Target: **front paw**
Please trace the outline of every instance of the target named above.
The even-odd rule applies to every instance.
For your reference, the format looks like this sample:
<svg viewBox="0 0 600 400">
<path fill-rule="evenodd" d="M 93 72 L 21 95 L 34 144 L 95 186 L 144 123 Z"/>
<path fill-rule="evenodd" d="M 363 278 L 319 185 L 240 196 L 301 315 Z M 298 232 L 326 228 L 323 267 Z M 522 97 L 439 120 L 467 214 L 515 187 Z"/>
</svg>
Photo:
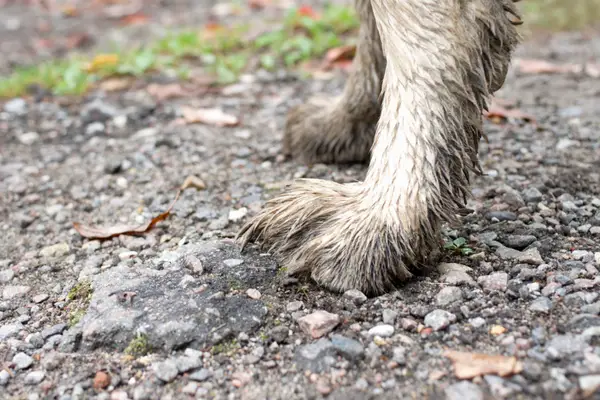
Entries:
<svg viewBox="0 0 600 400">
<path fill-rule="evenodd" d="M 333 182 L 317 180 L 303 180 L 296 183 L 286 192 L 268 202 L 260 213 L 243 227 L 238 237 L 244 245 L 249 242 L 257 242 L 277 256 L 290 274 L 308 271 L 317 283 L 333 291 L 340 292 L 352 289 L 357 289 L 368 295 L 377 295 L 394 289 L 398 283 L 407 280 L 412 276 L 411 269 L 418 268 L 424 256 L 434 248 L 428 234 L 418 237 L 405 235 L 397 224 L 381 219 L 384 214 L 365 206 L 360 199 L 360 186 L 356 184 L 338 184 Z"/>
</svg>

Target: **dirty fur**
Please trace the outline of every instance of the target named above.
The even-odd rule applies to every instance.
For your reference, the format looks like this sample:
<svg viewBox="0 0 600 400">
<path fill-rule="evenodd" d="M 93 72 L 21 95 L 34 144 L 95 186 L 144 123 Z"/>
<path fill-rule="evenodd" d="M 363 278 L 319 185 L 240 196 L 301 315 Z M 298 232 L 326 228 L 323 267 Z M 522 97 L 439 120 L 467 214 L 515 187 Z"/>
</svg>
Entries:
<svg viewBox="0 0 600 400">
<path fill-rule="evenodd" d="M 268 202 L 260 213 L 243 227 L 238 236 L 242 243 L 256 242 L 277 255 L 290 273 L 309 272 L 316 282 L 334 291 L 357 289 L 372 296 L 388 291 L 430 262 L 432 256 L 439 248 L 439 228 L 444 221 L 454 222 L 467 201 L 471 174 L 480 172 L 477 153 L 483 123 L 482 114 L 492 93 L 502 86 L 518 36 L 515 26 L 521 22 L 511 0 L 370 0 L 385 59 L 385 73 L 381 84 L 383 99 L 366 178 L 362 183 L 342 184 L 319 180 L 300 180 L 286 192 Z M 327 132 L 313 132 L 321 140 L 327 140 Z M 319 148 L 327 149 L 327 143 L 320 142 Z"/>
<path fill-rule="evenodd" d="M 360 163 L 368 161 L 370 151 L 375 133 L 376 123 L 380 116 L 381 92 L 381 84 L 385 68 L 385 60 L 370 1 L 366 0 L 356 0 L 355 5 L 361 22 L 357 49 L 351 72 L 342 95 L 337 98 L 317 97 L 312 99 L 307 103 L 290 110 L 286 124 L 283 142 L 283 153 L 308 164 L 319 163 Z"/>
</svg>

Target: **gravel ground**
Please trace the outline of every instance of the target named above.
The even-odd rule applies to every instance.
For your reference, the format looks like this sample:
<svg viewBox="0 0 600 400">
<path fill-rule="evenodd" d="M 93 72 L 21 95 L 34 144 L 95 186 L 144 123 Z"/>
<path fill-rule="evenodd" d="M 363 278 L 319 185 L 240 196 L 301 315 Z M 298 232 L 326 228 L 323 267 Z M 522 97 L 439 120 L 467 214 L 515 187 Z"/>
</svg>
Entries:
<svg viewBox="0 0 600 400">
<path fill-rule="evenodd" d="M 465 237 L 472 254 L 448 253 L 444 263 L 387 295 L 368 299 L 358 291 L 332 295 L 303 278 L 289 278 L 270 256 L 251 249 L 241 254 L 231 240 L 241 224 L 287 183 L 297 177 L 315 177 L 347 182 L 363 178 L 364 166 L 308 166 L 281 159 L 279 149 L 286 109 L 315 93 L 341 91 L 344 76 L 338 74 L 329 80 L 302 81 L 286 74 L 245 76 L 242 82 L 217 93 L 159 101 L 150 96 L 143 83 L 123 93 L 93 93 L 78 99 L 53 99 L 37 102 L 13 99 L 4 103 L 0 112 L 0 210 L 3 238 L 0 244 L 0 362 L 0 399 L 170 399 L 186 398 L 277 399 L 334 398 L 561 399 L 600 398 L 600 107 L 600 80 L 572 75 L 523 75 L 513 70 L 498 97 L 516 100 L 520 109 L 536 117 L 537 123 L 485 124 L 489 142 L 483 145 L 480 154 L 486 175 L 475 180 L 470 208 L 476 211 L 445 231 L 447 239 Z M 600 48 L 600 36 L 561 34 L 542 41 L 524 43 L 517 56 L 570 62 L 594 59 Z M 205 182 L 205 190 L 185 189 L 169 218 L 141 237 L 122 236 L 104 241 L 82 239 L 71 224 L 76 221 L 92 225 L 139 224 L 166 210 L 184 179 L 192 174 Z M 504 377 L 491 374 L 469 380 L 456 379 L 450 360 L 442 355 L 445 349 L 515 356 L 523 363 L 522 373 Z M 176 124 L 181 106 L 220 107 L 242 121 L 236 128 Z"/>
</svg>

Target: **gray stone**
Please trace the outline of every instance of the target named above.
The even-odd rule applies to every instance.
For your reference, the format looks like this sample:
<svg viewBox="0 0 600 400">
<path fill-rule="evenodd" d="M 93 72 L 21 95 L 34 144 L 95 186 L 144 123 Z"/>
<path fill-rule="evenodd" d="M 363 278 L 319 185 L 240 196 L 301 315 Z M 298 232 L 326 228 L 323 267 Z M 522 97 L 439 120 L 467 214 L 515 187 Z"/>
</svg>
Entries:
<svg viewBox="0 0 600 400">
<path fill-rule="evenodd" d="M 495 272 L 486 276 L 482 276 L 478 278 L 478 282 L 484 290 L 489 291 L 498 291 L 505 292 L 508 286 L 508 274 L 504 272 Z"/>
<path fill-rule="evenodd" d="M 33 333 L 35 334 L 31 334 L 26 338 L 26 342 L 30 344 L 35 348 L 41 348 L 44 344 L 44 340 L 41 334 L 39 333 Z"/>
<path fill-rule="evenodd" d="M 543 198 L 543 194 L 536 188 L 534 187 L 530 187 L 522 191 L 522 196 L 525 202 L 530 203 L 535 203 L 540 202 Z"/>
<path fill-rule="evenodd" d="M 289 312 L 295 312 L 300 310 L 304 308 L 304 303 L 301 301 L 294 301 L 287 304 L 286 309 Z"/>
<path fill-rule="evenodd" d="M 203 368 L 189 375 L 189 379 L 196 381 L 202 382 L 207 380 L 213 376 L 213 372 L 207 369 Z"/>
<path fill-rule="evenodd" d="M 396 362 L 400 365 L 405 365 L 406 363 L 406 350 L 403 346 L 398 346 L 393 349 L 393 353 L 392 360 Z"/>
<path fill-rule="evenodd" d="M 600 302 L 596 302 L 596 303 L 589 304 L 582 307 L 581 310 L 582 313 L 586 313 L 591 314 L 600 315 Z"/>
<path fill-rule="evenodd" d="M 522 250 L 534 242 L 536 241 L 536 237 L 532 235 L 509 235 L 501 242 L 506 246 L 518 250 Z"/>
<path fill-rule="evenodd" d="M 228 259 L 223 261 L 223 263 L 228 267 L 235 267 L 239 266 L 244 263 L 244 260 L 240 259 Z"/>
<path fill-rule="evenodd" d="M 455 286 L 448 286 L 441 289 L 436 296 L 436 303 L 440 306 L 445 306 L 458 301 L 462 300 L 462 292 L 460 288 Z"/>
<path fill-rule="evenodd" d="M 326 371 L 336 362 L 335 357 L 337 351 L 329 339 L 321 338 L 316 342 L 298 347 L 294 356 L 294 360 L 299 367 L 303 370 L 310 370 L 318 373 Z"/>
<path fill-rule="evenodd" d="M 364 348 L 361 343 L 353 339 L 340 335 L 335 334 L 330 337 L 332 345 L 337 351 L 340 354 L 345 358 L 351 360 L 358 360 L 364 358 Z"/>
<path fill-rule="evenodd" d="M 530 264 L 536 265 L 540 265 L 544 263 L 544 261 L 540 254 L 538 249 L 536 248 L 532 248 L 525 250 L 517 260 L 517 261 Z"/>
<path fill-rule="evenodd" d="M 180 356 L 175 359 L 175 364 L 177 368 L 180 373 L 184 373 L 198 368 L 202 365 L 202 361 L 200 358 L 184 356 Z"/>
<path fill-rule="evenodd" d="M 38 304 L 43 302 L 49 298 L 49 295 L 44 293 L 45 294 L 40 294 L 33 297 L 32 300 L 34 303 Z"/>
<path fill-rule="evenodd" d="M 164 382 L 169 382 L 175 379 L 179 372 L 175 361 L 169 359 L 162 362 L 159 362 L 152 365 L 152 369 L 154 373 L 157 378 Z"/>
<path fill-rule="evenodd" d="M 583 393 L 583 397 L 586 398 L 591 396 L 595 393 L 600 392 L 600 374 L 595 375 L 588 375 L 579 377 L 579 386 Z"/>
<path fill-rule="evenodd" d="M 554 337 L 547 343 L 545 352 L 547 356 L 553 359 L 558 360 L 572 356 L 576 356 L 584 351 L 586 343 L 583 337 L 570 334 L 558 335 Z"/>
<path fill-rule="evenodd" d="M 367 296 L 363 293 L 361 291 L 354 289 L 352 289 L 347 291 L 343 294 L 343 298 L 350 301 L 356 305 L 360 305 L 367 301 Z"/>
<path fill-rule="evenodd" d="M 5 386 L 7 385 L 9 381 L 11 376 L 8 372 L 7 370 L 3 369 L 1 370 L 0 371 L 0 386 Z"/>
<path fill-rule="evenodd" d="M 507 211 L 491 211 L 487 213 L 487 218 L 490 219 L 496 219 L 499 221 L 513 221 L 517 219 L 517 215 L 513 212 Z"/>
<path fill-rule="evenodd" d="M 221 341 L 226 335 L 235 337 L 241 332 L 252 333 L 260 327 L 267 311 L 262 301 L 249 299 L 244 293 L 227 296 L 221 294 L 228 290 L 232 280 L 243 287 L 256 282 L 266 281 L 275 264 L 269 258 L 250 255 L 254 268 L 247 268 L 242 265 L 227 267 L 222 260 L 240 256 L 237 246 L 224 242 L 201 242 L 178 247 L 174 254 L 163 254 L 159 259 L 166 257 L 176 261 L 191 253 L 203 260 L 204 267 L 218 277 L 204 291 L 190 290 L 179 285 L 188 271 L 184 268 L 173 270 L 158 270 L 137 265 L 132 267 L 121 264 L 91 277 L 93 290 L 90 306 L 76 327 L 69 330 L 62 342 L 75 345 L 76 349 L 65 348 L 60 349 L 74 351 L 79 348 L 84 351 L 102 348 L 123 351 L 139 331 L 143 331 L 154 347 L 169 352 L 182 346 L 198 348 Z M 137 295 L 130 300 L 124 299 L 123 294 L 133 292 Z"/>
<path fill-rule="evenodd" d="M 484 318 L 480 317 L 477 317 L 470 319 L 469 322 L 474 328 L 479 328 L 485 325 L 486 325 L 486 321 Z"/>
<path fill-rule="evenodd" d="M 552 301 L 548 298 L 544 296 L 542 296 L 530 302 L 529 308 L 530 310 L 535 312 L 546 313 L 546 314 L 550 312 L 553 306 L 553 305 Z"/>
<path fill-rule="evenodd" d="M 45 372 L 39 370 L 37 371 L 33 371 L 29 373 L 25 376 L 24 383 L 27 385 L 36 385 L 40 383 L 44 380 L 45 376 Z"/>
<path fill-rule="evenodd" d="M 384 324 L 386 324 L 393 325 L 398 315 L 399 314 L 395 311 L 388 309 L 384 309 L 382 312 L 382 317 Z"/>
<path fill-rule="evenodd" d="M 9 324 L 0 326 L 0 340 L 4 340 L 15 336 L 19 333 L 20 330 L 24 329 L 23 325 L 21 323 L 17 322 L 18 323 Z"/>
<path fill-rule="evenodd" d="M 4 111 L 10 114 L 20 115 L 24 115 L 27 113 L 28 107 L 27 103 L 24 99 L 20 98 L 15 98 L 6 102 L 4 106 Z"/>
<path fill-rule="evenodd" d="M 460 286 L 464 285 L 471 286 L 477 286 L 475 280 L 467 273 L 473 270 L 468 267 L 461 264 L 453 263 L 442 263 L 438 266 L 438 270 L 442 275 L 440 279 L 443 282 L 449 285 Z"/>
<path fill-rule="evenodd" d="M 435 331 L 441 330 L 447 327 L 452 323 L 456 321 L 456 316 L 453 314 L 444 310 L 438 309 L 429 313 L 425 316 L 424 321 L 425 325 L 431 327 Z"/>
<path fill-rule="evenodd" d="M 8 269 L 0 271 L 0 283 L 7 283 L 11 281 L 15 275 L 14 271 L 11 269 Z"/>
<path fill-rule="evenodd" d="M 17 370 L 21 370 L 29 368 L 33 363 L 34 362 L 33 358 L 25 353 L 21 352 L 19 353 L 18 353 L 13 357 L 12 362 L 14 363 Z"/>
<path fill-rule="evenodd" d="M 378 336 L 383 338 L 390 337 L 394 334 L 395 328 L 391 325 L 386 324 L 382 324 L 376 326 L 369 329 L 368 334 L 371 337 Z"/>
<path fill-rule="evenodd" d="M 275 327 L 269 331 L 269 335 L 274 341 L 278 343 L 282 343 L 287 339 L 289 332 L 289 331 L 288 327 L 281 325 L 276 327 Z"/>
<path fill-rule="evenodd" d="M 97 122 L 105 122 L 119 115 L 119 109 L 116 107 L 100 99 L 94 99 L 93 101 L 85 105 L 80 111 L 80 115 L 85 125 L 86 124 Z"/>
<path fill-rule="evenodd" d="M 15 298 L 22 297 L 26 294 L 31 290 L 31 286 L 19 285 L 9 285 L 5 286 L 2 293 L 3 297 L 3 299 L 8 300 Z"/>
<path fill-rule="evenodd" d="M 455 383 L 449 386 L 445 389 L 446 400 L 484 400 L 485 396 L 483 391 L 475 384 L 469 381 L 460 381 L 462 382 Z"/>
<path fill-rule="evenodd" d="M 42 248 L 39 253 L 40 257 L 47 258 L 60 257 L 68 255 L 70 251 L 70 248 L 68 244 L 63 242 L 64 243 L 60 243 Z"/>
<path fill-rule="evenodd" d="M 52 325 L 54 326 L 42 330 L 41 334 L 43 338 L 43 339 L 47 339 L 49 337 L 56 335 L 62 334 L 67 328 L 67 324 L 65 323 L 59 323 L 61 324 Z"/>
<path fill-rule="evenodd" d="M 31 145 L 39 140 L 40 136 L 39 133 L 32 131 L 28 132 L 18 135 L 18 139 L 22 144 L 27 145 Z"/>
</svg>

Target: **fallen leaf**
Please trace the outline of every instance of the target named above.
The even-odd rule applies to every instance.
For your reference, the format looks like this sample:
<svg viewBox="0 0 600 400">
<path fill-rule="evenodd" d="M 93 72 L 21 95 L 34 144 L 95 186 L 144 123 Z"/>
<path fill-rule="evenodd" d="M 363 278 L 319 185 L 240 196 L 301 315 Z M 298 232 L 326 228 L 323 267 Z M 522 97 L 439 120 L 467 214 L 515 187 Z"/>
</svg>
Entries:
<svg viewBox="0 0 600 400">
<path fill-rule="evenodd" d="M 86 67 L 87 72 L 93 72 L 108 66 L 113 66 L 117 64 L 119 60 L 119 56 L 116 54 L 97 54 L 92 60 Z"/>
<path fill-rule="evenodd" d="M 503 334 L 507 332 L 507 329 L 504 327 L 500 325 L 495 325 L 493 326 L 492 326 L 489 332 L 491 334 L 495 336 L 497 336 Z"/>
<path fill-rule="evenodd" d="M 270 0 L 249 0 L 248 2 L 249 8 L 257 10 L 262 9 L 270 5 Z"/>
<path fill-rule="evenodd" d="M 318 19 L 319 17 L 318 15 L 310 5 L 303 5 L 298 8 L 298 15 L 304 16 L 307 17 L 314 19 Z"/>
<path fill-rule="evenodd" d="M 129 15 L 132 15 L 140 12 L 143 6 L 143 0 L 136 0 L 134 1 L 127 1 L 120 3 L 116 3 L 111 5 L 104 8 L 104 15 L 109 18 L 120 19 Z"/>
<path fill-rule="evenodd" d="M 147 88 L 148 93 L 152 96 L 159 101 L 163 101 L 169 99 L 184 96 L 186 93 L 179 83 L 173 83 L 171 84 L 150 84 Z"/>
<path fill-rule="evenodd" d="M 109 386 L 111 382 L 111 378 L 110 375 L 103 371 L 98 371 L 95 376 L 93 382 L 93 387 L 96 389 L 104 389 Z"/>
<path fill-rule="evenodd" d="M 78 10 L 75 6 L 71 5 L 66 5 L 68 6 L 63 7 L 62 12 L 63 16 L 68 17 L 75 17 L 79 15 L 79 11 Z"/>
<path fill-rule="evenodd" d="M 515 61 L 520 72 L 526 74 L 542 74 L 565 73 L 578 73 L 582 71 L 581 65 L 571 64 L 557 64 L 545 60 L 533 59 L 520 59 Z"/>
<path fill-rule="evenodd" d="M 336 67 L 342 69 L 346 69 L 350 67 L 356 52 L 356 45 L 346 45 L 328 50 L 325 56 L 323 66 L 324 69 L 330 69 Z"/>
<path fill-rule="evenodd" d="M 95 42 L 93 38 L 89 33 L 76 32 L 69 35 L 65 38 L 64 45 L 67 49 L 77 49 L 86 47 L 91 45 Z"/>
<path fill-rule="evenodd" d="M 181 194 L 181 190 L 179 190 L 175 198 L 166 211 L 160 214 L 147 223 L 140 225 L 120 225 L 109 227 L 92 227 L 76 222 L 73 223 L 73 227 L 78 233 L 84 237 L 92 239 L 107 239 L 121 235 L 139 235 L 145 233 L 155 226 L 159 222 L 164 220 L 169 216 L 172 209 Z"/>
<path fill-rule="evenodd" d="M 455 376 L 460 379 L 470 379 L 479 376 L 491 374 L 505 377 L 520 373 L 523 369 L 522 363 L 515 357 L 510 357 L 499 355 L 490 355 L 479 353 L 462 352 L 450 350 L 446 350 L 443 355 L 453 361 Z"/>
<path fill-rule="evenodd" d="M 189 124 L 197 123 L 201 123 L 223 127 L 228 126 L 235 126 L 239 124 L 238 118 L 232 115 L 224 113 L 220 108 L 199 108 L 183 107 L 181 111 L 185 122 Z"/>
<path fill-rule="evenodd" d="M 138 12 L 133 14 L 124 16 L 120 20 L 121 23 L 127 25 L 144 24 L 148 22 L 149 18 L 148 16 L 140 12 Z"/>
<path fill-rule="evenodd" d="M 129 78 L 111 78 L 101 81 L 98 86 L 102 90 L 108 92 L 113 92 L 128 89 L 132 82 Z"/>
<path fill-rule="evenodd" d="M 494 99 L 491 103 L 487 111 L 484 111 L 484 116 L 489 119 L 497 123 L 501 123 L 503 121 L 507 119 L 514 119 L 523 120 L 527 122 L 536 123 L 535 117 L 529 114 L 523 112 L 518 109 L 514 108 L 508 108 L 498 104 Z"/>
<path fill-rule="evenodd" d="M 184 190 L 190 187 L 194 187 L 198 190 L 202 190 L 206 189 L 206 185 L 203 180 L 198 177 L 191 175 L 184 180 L 184 182 L 180 189 Z"/>
</svg>

